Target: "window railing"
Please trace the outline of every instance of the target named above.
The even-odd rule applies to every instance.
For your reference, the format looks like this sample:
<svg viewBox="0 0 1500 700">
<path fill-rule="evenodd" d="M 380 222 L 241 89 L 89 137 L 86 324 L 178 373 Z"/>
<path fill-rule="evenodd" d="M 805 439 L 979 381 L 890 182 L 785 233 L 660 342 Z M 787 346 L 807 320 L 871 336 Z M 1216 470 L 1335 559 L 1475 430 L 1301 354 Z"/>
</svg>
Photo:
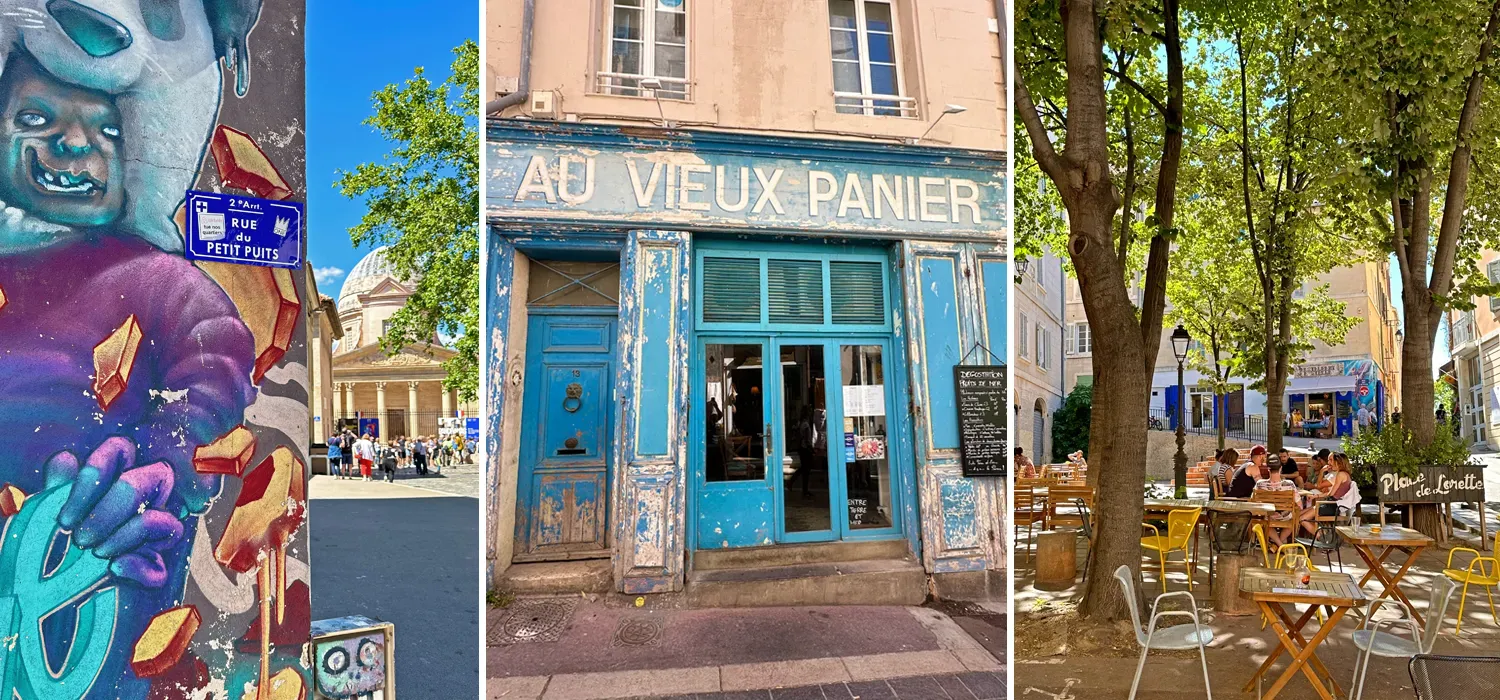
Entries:
<svg viewBox="0 0 1500 700">
<path fill-rule="evenodd" d="M 689 79 L 602 71 L 597 73 L 598 91 L 605 94 L 640 97 L 658 97 L 665 99 L 684 101 L 688 100 L 691 94 L 691 83 Z M 641 86 L 641 82 L 648 79 L 653 79 L 660 82 L 662 88 L 655 90 Z"/>
<path fill-rule="evenodd" d="M 834 91 L 835 103 L 839 113 L 864 114 L 868 116 L 887 116 L 913 118 L 918 117 L 915 97 Z"/>
</svg>

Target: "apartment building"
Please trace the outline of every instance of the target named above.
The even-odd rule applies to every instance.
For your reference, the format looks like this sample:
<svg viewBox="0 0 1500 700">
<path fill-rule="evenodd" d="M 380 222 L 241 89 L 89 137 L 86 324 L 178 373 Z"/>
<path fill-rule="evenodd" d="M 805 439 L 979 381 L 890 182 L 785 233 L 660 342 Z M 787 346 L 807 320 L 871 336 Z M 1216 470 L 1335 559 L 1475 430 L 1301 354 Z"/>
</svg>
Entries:
<svg viewBox="0 0 1500 700">
<path fill-rule="evenodd" d="M 959 456 L 954 366 L 1006 353 L 1006 93 L 1000 16 L 993 0 L 551 0 L 489 3 L 487 37 L 486 356 L 489 473 L 490 569 L 493 582 L 521 591 L 545 578 L 556 588 L 685 593 L 700 603 L 920 602 L 931 584 L 957 598 L 997 595 L 1004 580 L 1003 482 L 964 474 Z M 835 575 L 828 561 L 863 560 L 857 575 Z"/>
<path fill-rule="evenodd" d="M 1467 311 L 1448 311 L 1447 318 L 1451 363 L 1457 384 L 1457 407 L 1444 407 L 1445 412 L 1456 413 L 1460 421 L 1461 434 L 1468 437 L 1478 449 L 1494 450 L 1500 447 L 1500 383 L 1496 374 L 1500 369 L 1500 314 L 1500 297 L 1474 298 L 1475 309 Z M 1500 281 L 1500 251 L 1482 251 L 1480 263 L 1491 281 Z"/>
<path fill-rule="evenodd" d="M 1347 315 L 1360 320 L 1339 346 L 1317 342 L 1302 364 L 1295 368 L 1284 396 L 1286 417 L 1280 429 L 1289 437 L 1330 438 L 1352 435 L 1359 426 L 1382 425 L 1399 407 L 1401 332 L 1391 296 L 1390 268 L 1383 262 L 1365 262 L 1332 270 L 1306 283 L 1295 295 L 1300 297 L 1319 285 L 1328 284 L 1331 299 L 1345 303 Z M 1255 378 L 1230 378 L 1238 387 L 1218 405 L 1211 389 L 1199 384 L 1205 376 L 1191 369 L 1185 370 L 1183 387 L 1178 387 L 1177 367 L 1168 338 L 1173 327 L 1165 326 L 1153 378 L 1151 404 L 1153 413 L 1164 417 L 1164 427 L 1175 429 L 1179 399 L 1189 428 L 1212 430 L 1221 416 L 1230 429 L 1264 434 L 1266 402 L 1264 393 L 1249 387 Z M 1092 380 L 1092 344 L 1076 280 L 1068 280 L 1067 329 L 1068 389 Z M 1140 289 L 1131 290 L 1138 301 Z"/>
<path fill-rule="evenodd" d="M 1012 376 L 1015 417 L 1015 444 L 1020 447 L 1038 464 L 1060 461 L 1052 452 L 1052 422 L 1054 413 L 1061 407 L 1069 367 L 1065 366 L 1064 344 L 1067 339 L 1064 322 L 1066 311 L 1064 272 L 1061 259 L 1048 251 L 1041 259 L 1018 263 L 1019 280 L 1014 287 L 1015 303 L 1013 334 Z M 1087 332 L 1080 340 L 1087 346 Z"/>
</svg>

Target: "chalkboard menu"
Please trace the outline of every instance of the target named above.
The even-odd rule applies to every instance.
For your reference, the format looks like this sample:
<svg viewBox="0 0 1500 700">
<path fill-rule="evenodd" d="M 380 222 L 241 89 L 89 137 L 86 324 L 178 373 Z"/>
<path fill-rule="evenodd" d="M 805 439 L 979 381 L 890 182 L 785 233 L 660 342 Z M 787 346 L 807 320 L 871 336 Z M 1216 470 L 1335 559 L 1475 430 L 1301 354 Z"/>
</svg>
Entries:
<svg viewBox="0 0 1500 700">
<path fill-rule="evenodd" d="M 1007 393 L 1008 371 L 1006 365 L 959 365 L 954 367 L 962 467 L 964 476 L 1005 476 L 1008 472 L 1008 446 L 1007 423 L 1009 408 Z"/>
<path fill-rule="evenodd" d="M 1381 503 L 1484 503 L 1484 484 L 1483 467 L 1478 465 L 1461 465 L 1457 466 L 1429 466 L 1419 467 L 1415 476 L 1406 476 L 1396 472 L 1376 468 L 1376 493 Z"/>
</svg>

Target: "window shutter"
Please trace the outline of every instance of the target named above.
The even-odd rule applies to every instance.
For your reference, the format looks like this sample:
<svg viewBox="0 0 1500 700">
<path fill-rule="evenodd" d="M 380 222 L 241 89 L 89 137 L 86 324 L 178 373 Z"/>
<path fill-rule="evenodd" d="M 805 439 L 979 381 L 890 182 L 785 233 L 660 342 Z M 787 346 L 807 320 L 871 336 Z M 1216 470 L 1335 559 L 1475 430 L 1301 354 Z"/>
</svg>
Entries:
<svg viewBox="0 0 1500 700">
<path fill-rule="evenodd" d="M 884 297 L 884 268 L 880 262 L 862 262 L 830 261 L 829 270 L 832 310 L 832 323 L 840 324 L 884 325 L 887 306 Z"/>
<path fill-rule="evenodd" d="M 761 294 L 760 281 L 760 261 L 756 259 L 705 257 L 703 261 L 702 279 L 703 289 L 703 321 L 708 322 L 731 323 L 760 323 Z"/>
<path fill-rule="evenodd" d="M 814 260 L 778 260 L 772 259 L 767 261 L 767 300 L 769 321 L 773 323 L 808 324 L 824 324 L 824 299 L 822 262 Z"/>
<path fill-rule="evenodd" d="M 1487 264 L 1487 276 L 1490 283 L 1494 284 L 1500 281 L 1500 264 L 1500 260 L 1492 261 Z M 1490 296 L 1489 307 L 1492 312 L 1500 310 L 1500 295 Z"/>
<path fill-rule="evenodd" d="M 1017 345 L 1018 347 L 1019 356 L 1024 358 L 1029 356 L 1028 337 L 1029 322 L 1025 314 L 1019 314 L 1019 322 L 1018 324 L 1019 336 Z"/>
</svg>

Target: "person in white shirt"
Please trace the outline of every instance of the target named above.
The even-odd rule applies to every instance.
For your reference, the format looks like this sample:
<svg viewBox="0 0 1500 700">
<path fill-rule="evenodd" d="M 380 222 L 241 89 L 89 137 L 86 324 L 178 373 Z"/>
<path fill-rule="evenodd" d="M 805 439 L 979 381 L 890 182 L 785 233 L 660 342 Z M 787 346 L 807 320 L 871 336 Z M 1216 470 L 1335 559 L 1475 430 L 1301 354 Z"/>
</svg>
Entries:
<svg viewBox="0 0 1500 700">
<path fill-rule="evenodd" d="M 359 464 L 360 471 L 364 481 L 369 481 L 372 474 L 374 455 L 374 446 L 370 436 L 367 432 L 354 444 L 354 453 Z"/>
</svg>

